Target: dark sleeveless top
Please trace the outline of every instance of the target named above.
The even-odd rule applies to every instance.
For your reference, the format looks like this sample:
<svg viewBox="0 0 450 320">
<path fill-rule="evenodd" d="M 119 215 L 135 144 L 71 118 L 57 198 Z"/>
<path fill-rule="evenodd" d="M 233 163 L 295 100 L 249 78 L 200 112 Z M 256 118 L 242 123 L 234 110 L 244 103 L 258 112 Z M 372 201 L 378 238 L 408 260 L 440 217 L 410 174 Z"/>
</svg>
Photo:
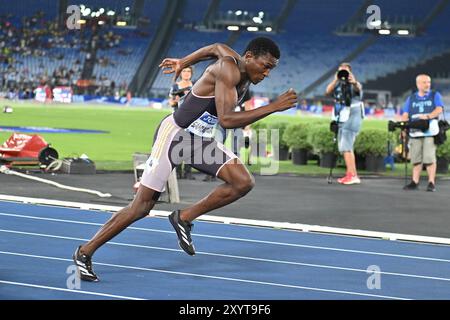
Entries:
<svg viewBox="0 0 450 320">
<path fill-rule="evenodd" d="M 207 125 L 214 125 L 218 123 L 215 101 L 215 96 L 197 96 L 191 88 L 188 94 L 181 98 L 179 104 L 179 108 L 174 112 L 173 116 L 176 124 L 182 128 L 188 128 L 195 122 L 205 122 L 206 120 Z M 240 93 L 237 87 L 239 95 L 237 104 L 239 104 L 244 97 L 248 89 L 248 84 Z M 233 57 L 232 57 L 237 65 L 238 64 L 237 60 Z"/>
</svg>

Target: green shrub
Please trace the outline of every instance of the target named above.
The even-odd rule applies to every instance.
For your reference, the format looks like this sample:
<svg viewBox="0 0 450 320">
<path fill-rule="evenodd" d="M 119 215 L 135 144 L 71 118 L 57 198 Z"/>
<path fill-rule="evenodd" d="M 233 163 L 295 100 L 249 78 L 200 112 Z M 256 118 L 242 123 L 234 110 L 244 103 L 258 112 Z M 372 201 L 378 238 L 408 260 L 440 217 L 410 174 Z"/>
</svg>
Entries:
<svg viewBox="0 0 450 320">
<path fill-rule="evenodd" d="M 438 146 L 436 152 L 436 156 L 439 158 L 450 160 L 450 138 L 448 138 L 443 144 Z"/>
<path fill-rule="evenodd" d="M 312 146 L 308 140 L 308 133 L 311 128 L 311 125 L 304 123 L 297 123 L 288 125 L 282 137 L 282 139 L 288 147 L 295 149 L 304 149 L 311 150 Z"/>
<path fill-rule="evenodd" d="M 271 137 L 271 130 L 279 130 L 279 147 L 282 148 L 287 148 L 289 147 L 285 140 L 283 138 L 285 132 L 287 127 L 288 127 L 288 123 L 286 122 L 273 122 L 268 125 L 268 138 L 270 142 L 272 142 Z"/>
<path fill-rule="evenodd" d="M 384 130 L 370 129 L 360 131 L 356 139 L 354 146 L 354 152 L 364 156 L 370 155 L 375 156 L 387 156 L 388 135 L 387 131 Z"/>
<path fill-rule="evenodd" d="M 269 125 L 265 122 L 261 120 L 251 124 L 250 127 L 254 132 L 254 138 L 252 139 L 258 139 L 259 143 L 267 143 L 269 137 L 268 136 L 270 133 L 268 129 Z M 259 130 L 268 130 L 266 131 L 267 133 L 265 134 L 260 134 Z"/>
<path fill-rule="evenodd" d="M 337 154 L 337 144 L 334 140 L 334 133 L 330 131 L 328 123 L 327 125 L 320 124 L 317 125 L 315 124 L 308 127 L 308 136 L 307 141 L 311 144 L 313 149 L 316 154 L 320 154 L 332 152 Z"/>
<path fill-rule="evenodd" d="M 266 129 L 268 128 L 268 124 L 262 120 L 260 120 L 250 125 L 251 129 L 255 130 Z"/>
</svg>

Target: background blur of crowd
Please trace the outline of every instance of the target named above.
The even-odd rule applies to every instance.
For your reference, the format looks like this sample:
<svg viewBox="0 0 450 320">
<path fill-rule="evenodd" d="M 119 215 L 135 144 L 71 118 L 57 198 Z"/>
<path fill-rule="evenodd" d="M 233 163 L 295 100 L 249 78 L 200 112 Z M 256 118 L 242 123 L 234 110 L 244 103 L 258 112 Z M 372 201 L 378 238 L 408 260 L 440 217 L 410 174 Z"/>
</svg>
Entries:
<svg viewBox="0 0 450 320">
<path fill-rule="evenodd" d="M 365 112 L 367 116 L 379 117 L 386 117 L 390 118 L 400 114 L 403 106 L 403 101 L 397 98 L 393 98 L 387 103 L 383 101 L 379 102 L 369 101 L 365 100 L 364 103 L 365 108 Z M 331 114 L 334 107 L 334 100 L 325 98 L 321 100 L 315 99 L 305 99 L 301 100 L 297 107 L 297 111 L 312 114 Z"/>
<path fill-rule="evenodd" d="M 279 44 L 282 54 L 279 65 L 271 73 L 270 78 L 251 89 L 256 100 L 254 107 L 262 106 L 261 101 L 268 102 L 289 87 L 296 89 L 300 96 L 297 112 L 306 112 L 319 115 L 331 112 L 334 101 L 324 95 L 326 83 L 333 77 L 336 66 L 343 61 L 350 61 L 364 88 L 364 100 L 367 116 L 388 117 L 398 114 L 404 100 L 415 88 L 414 76 L 423 72 L 432 75 L 432 88 L 441 92 L 445 104 L 450 104 L 450 65 L 446 62 L 450 57 L 450 37 L 448 33 L 450 8 L 448 1 L 431 0 L 426 3 L 418 0 L 380 0 L 381 24 L 377 30 L 368 28 L 367 2 L 362 0 L 347 0 L 341 3 L 327 1 L 327 10 L 323 10 L 323 1 L 264 0 L 244 2 L 240 0 L 215 1 L 207 0 L 168 1 L 164 0 L 86 0 L 75 5 L 81 10 L 80 29 L 70 29 L 66 24 L 70 15 L 66 11 L 69 2 L 62 0 L 18 0 L 0 8 L 0 96 L 12 99 L 34 99 L 39 90 L 52 93 L 54 89 L 60 87 L 74 96 L 69 101 L 83 102 L 95 99 L 116 103 L 126 103 L 139 100 L 138 105 L 151 105 L 147 102 L 159 99 L 159 107 L 166 106 L 167 91 L 172 84 L 172 78 L 159 72 L 158 64 L 164 56 L 180 57 L 207 44 L 218 42 L 227 44 L 238 52 L 242 52 L 249 40 L 257 36 L 268 36 Z M 202 62 L 196 65 L 194 81 L 202 74 L 208 63 Z"/>
<path fill-rule="evenodd" d="M 126 96 L 128 83 L 124 81 L 119 83 L 103 74 L 92 77 L 89 81 L 89 90 L 81 90 L 78 85 L 81 78 L 85 62 L 93 58 L 90 49 L 93 45 L 100 50 L 117 50 L 117 53 L 125 58 L 129 54 L 128 50 L 119 47 L 122 36 L 116 34 L 111 30 L 104 31 L 96 30 L 97 26 L 93 25 L 88 32 L 74 32 L 66 28 L 60 28 L 57 21 L 46 20 L 43 12 L 39 11 L 28 17 L 21 17 L 20 23 L 10 15 L 0 15 L 0 95 L 9 99 L 34 99 L 36 87 L 54 88 L 59 86 L 71 88 L 75 94 L 80 93 L 90 93 L 101 96 Z M 95 57 L 95 63 L 103 67 L 115 67 L 121 62 L 104 55 Z M 65 50 L 79 53 L 78 57 L 69 64 L 65 63 Z M 29 57 L 35 64 L 35 68 L 30 68 L 25 62 Z"/>
</svg>

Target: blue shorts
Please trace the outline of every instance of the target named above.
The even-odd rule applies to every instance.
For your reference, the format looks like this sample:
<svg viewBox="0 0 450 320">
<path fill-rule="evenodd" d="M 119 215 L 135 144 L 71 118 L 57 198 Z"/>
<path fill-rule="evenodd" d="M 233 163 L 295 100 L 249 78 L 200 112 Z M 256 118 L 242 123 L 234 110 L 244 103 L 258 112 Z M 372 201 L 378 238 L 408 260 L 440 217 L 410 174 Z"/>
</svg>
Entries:
<svg viewBox="0 0 450 320">
<path fill-rule="evenodd" d="M 353 150 L 353 146 L 358 132 L 350 131 L 351 130 L 340 129 L 338 133 L 338 148 L 339 152 L 352 152 Z"/>
<path fill-rule="evenodd" d="M 338 148 L 339 152 L 352 152 L 354 143 L 357 136 L 360 130 L 362 121 L 361 110 L 359 107 L 351 108 L 350 113 L 349 119 L 343 123 L 339 123 L 338 140 Z"/>
</svg>

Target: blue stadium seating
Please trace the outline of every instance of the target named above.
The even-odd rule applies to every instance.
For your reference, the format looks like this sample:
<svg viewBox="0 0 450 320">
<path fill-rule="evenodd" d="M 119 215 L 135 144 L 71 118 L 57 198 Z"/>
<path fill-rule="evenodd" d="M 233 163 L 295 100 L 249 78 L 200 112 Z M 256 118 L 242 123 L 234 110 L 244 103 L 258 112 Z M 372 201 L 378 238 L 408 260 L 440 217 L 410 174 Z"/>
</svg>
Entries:
<svg viewBox="0 0 450 320">
<path fill-rule="evenodd" d="M 363 4 L 364 0 L 323 1 L 311 0 L 297 1 L 278 34 L 242 32 L 233 48 L 242 54 L 246 45 L 252 38 L 263 35 L 271 37 L 280 45 L 281 57 L 278 67 L 272 71 L 268 79 L 250 89 L 257 94 L 274 96 L 290 87 L 302 91 L 328 70 L 344 60 L 346 56 L 366 40 L 369 35 L 338 36 L 333 32 L 340 26 L 346 23 Z M 413 37 L 381 37 L 361 54 L 352 61 L 353 69 L 359 80 L 363 82 L 403 69 L 441 53 L 450 50 L 449 22 L 450 6 L 447 6 L 444 10 L 428 27 L 423 36 Z M 96 65 L 93 72 L 96 77 L 106 76 L 117 83 L 130 82 L 141 62 L 163 16 L 167 0 L 145 0 L 141 16 L 149 18 L 150 23 L 146 29 L 147 36 L 137 35 L 133 30 L 112 28 L 105 31 L 112 30 L 122 36 L 122 41 L 117 48 L 98 51 L 97 57 L 106 57 L 115 64 L 107 66 Z M 26 68 L 32 72 L 41 72 L 44 68 L 49 74 L 60 65 L 70 66 L 77 59 L 84 62 L 85 54 L 77 48 L 66 48 L 59 46 L 48 50 L 46 57 L 38 57 L 14 55 L 17 60 L 16 66 Z M 230 36 L 229 31 L 208 32 L 184 29 L 179 29 L 172 40 L 167 56 L 181 57 L 205 45 L 217 42 L 226 42 Z M 416 0 L 378 0 L 373 3 L 380 6 L 382 19 L 386 18 L 390 20 L 408 17 L 417 21 L 426 17 L 439 0 L 422 1 Z M 250 1 L 234 0 L 220 1 L 218 12 L 224 12 L 240 10 L 256 14 L 263 10 L 267 16 L 276 17 L 280 12 L 285 2 L 269 0 Z M 38 10 L 44 11 L 48 20 L 56 17 L 58 10 L 54 0 L 23 0 L 9 3 L 7 11 L 19 17 L 32 15 Z M 212 0 L 186 0 L 181 23 L 200 25 Z M 132 7 L 134 0 L 85 0 L 78 3 L 95 8 L 104 7 L 119 11 L 127 6 Z M 156 92 L 167 92 L 172 80 L 171 76 L 163 75 L 159 73 L 151 89 Z M 209 62 L 202 62 L 195 67 L 194 79 L 199 77 Z M 326 82 L 309 95 L 323 94 Z M 63 60 L 51 59 L 54 55 L 63 55 Z M 0 65 L 0 70 L 4 73 L 5 67 Z M 5 6 L 1 10 L 5 12 Z M 15 22 L 21 22 L 16 18 Z"/>
<path fill-rule="evenodd" d="M 183 15 L 182 19 L 184 23 L 197 23 L 202 22 L 205 15 L 207 11 L 208 7 L 211 2 L 210 0 L 187 0 L 185 5 L 183 9 Z"/>
<path fill-rule="evenodd" d="M 20 18 L 24 16 L 30 16 L 34 15 L 38 11 L 42 11 L 46 19 L 52 19 L 56 17 L 58 12 L 58 1 L 52 0 L 38 0 L 40 1 L 32 0 L 21 0 L 19 1 L 7 1 L 7 4 L 3 2 L 0 9 L 0 14 L 13 14 L 20 22 Z"/>
<path fill-rule="evenodd" d="M 449 30 L 450 4 L 449 6 L 448 4 L 432 22 L 426 31 L 426 35 L 433 35 L 438 36 L 445 39 L 450 39 Z"/>
<path fill-rule="evenodd" d="M 166 56 L 180 58 L 204 46 L 217 42 L 225 43 L 229 35 L 229 31 L 219 32 L 204 32 L 184 30 L 179 30 L 176 34 L 168 53 Z M 157 91 L 159 93 L 168 93 L 172 82 L 172 76 L 165 75 L 160 72 L 157 77 L 152 87 L 153 91 Z M 193 78 L 194 80 L 200 76 L 209 64 L 211 62 L 202 62 L 195 65 Z"/>
<path fill-rule="evenodd" d="M 396 18 L 401 22 L 401 17 L 405 17 L 413 19 L 416 21 L 421 21 L 431 10 L 440 0 L 430 0 L 426 1 L 416 0 L 378 0 L 372 3 L 380 7 L 381 14 L 381 18 L 383 21 L 388 18 L 391 21 Z"/>
<path fill-rule="evenodd" d="M 123 37 L 120 44 L 117 48 L 105 50 L 98 50 L 97 57 L 107 57 L 113 64 L 104 67 L 97 63 L 94 68 L 94 75 L 97 79 L 104 75 L 118 84 L 125 82 L 129 84 L 143 59 L 146 52 L 156 32 L 166 4 L 164 0 L 146 0 L 144 4 L 142 15 L 150 20 L 149 26 L 143 30 L 149 33 L 149 36 L 139 36 L 132 30 L 114 28 L 110 28 L 115 34 L 119 34 Z M 90 1 L 95 2 L 101 2 L 100 0 Z M 126 55 L 122 54 L 127 51 Z"/>
<path fill-rule="evenodd" d="M 129 30 L 118 30 L 113 28 L 112 30 L 115 34 L 119 34 L 123 37 L 118 47 L 104 50 L 99 49 L 97 52 L 97 58 L 107 58 L 110 62 L 106 67 L 96 63 L 93 74 L 98 80 L 102 75 L 119 84 L 124 82 L 128 85 L 136 72 L 144 56 L 152 37 L 143 37 L 136 34 Z"/>
</svg>

